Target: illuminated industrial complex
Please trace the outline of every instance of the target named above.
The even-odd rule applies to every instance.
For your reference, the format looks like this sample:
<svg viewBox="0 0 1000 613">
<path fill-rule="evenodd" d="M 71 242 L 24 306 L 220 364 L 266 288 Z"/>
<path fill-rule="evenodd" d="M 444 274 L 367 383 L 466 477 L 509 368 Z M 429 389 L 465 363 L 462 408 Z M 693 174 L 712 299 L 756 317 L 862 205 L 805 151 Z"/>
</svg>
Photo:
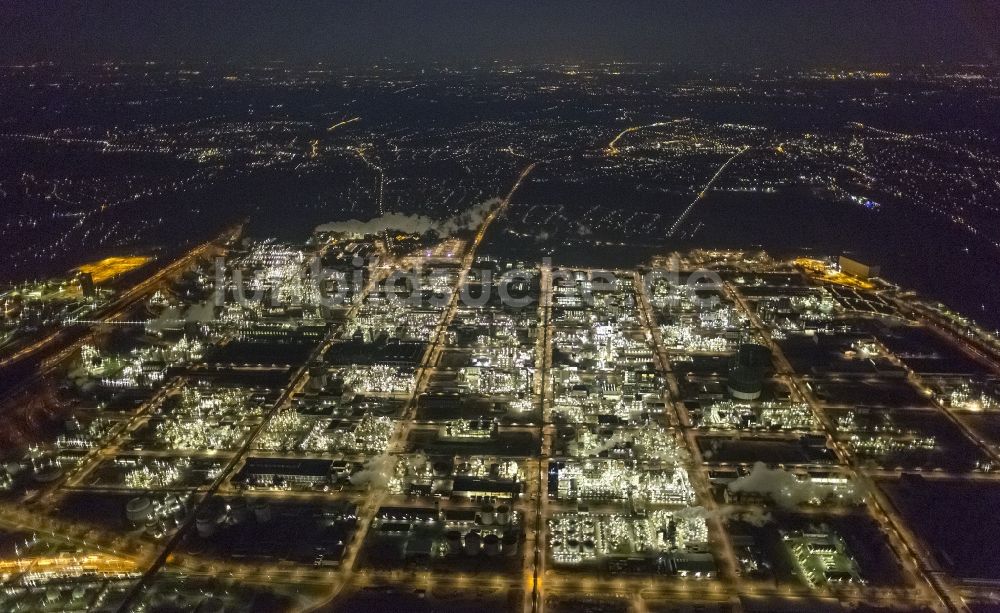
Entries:
<svg viewBox="0 0 1000 613">
<path fill-rule="evenodd" d="M 994 142 L 964 131 L 911 134 L 845 122 L 795 124 L 793 115 L 886 104 L 898 108 L 972 89 L 997 99 L 996 79 L 929 67 L 904 75 L 868 70 L 679 75 L 628 64 L 518 66 L 498 64 L 464 72 L 441 67 L 348 73 L 274 65 L 246 70 L 107 66 L 77 83 L 49 66 L 0 67 L 0 77 L 33 90 L 115 91 L 118 82 L 162 78 L 164 93 L 120 106 L 143 111 L 178 88 L 198 100 L 229 96 L 219 114 L 175 122 L 171 113 L 124 128 L 4 132 L 0 139 L 33 152 L 149 156 L 175 172 L 63 177 L 0 174 L 0 190 L 17 195 L 22 209 L 2 230 L 36 237 L 39 220 L 59 240 L 9 256 L 19 278 L 0 289 L 0 403 L 5 416 L 0 474 L 0 611 L 358 611 L 377 601 L 395 611 L 899 611 L 991 611 L 1000 605 L 1000 571 L 993 552 L 1000 473 L 1000 340 L 984 323 L 989 297 L 964 296 L 961 311 L 908 288 L 915 267 L 868 258 L 836 247 L 793 248 L 779 240 L 801 199 L 822 235 L 856 224 L 889 232 L 899 200 L 928 214 L 920 229 L 945 227 L 985 253 L 999 239 L 968 184 L 1000 185 Z M 736 197 L 777 207 L 767 224 L 751 225 L 746 240 L 701 240 L 713 222 L 743 225 Z M 715 119 L 696 111 L 715 103 L 788 121 Z M 422 108 L 419 122 L 380 109 L 374 99 Z M 180 194 L 194 221 L 168 232 Z M 471 120 L 436 115 L 456 100 L 467 101 Z M 283 92 L 266 105 L 243 104 L 263 92 Z M 325 109 L 306 122 L 297 106 Z M 89 213 L 72 207 L 100 193 Z M 149 220 L 133 213 L 148 202 Z M 314 101 L 336 96 L 337 108 Z"/>
</svg>

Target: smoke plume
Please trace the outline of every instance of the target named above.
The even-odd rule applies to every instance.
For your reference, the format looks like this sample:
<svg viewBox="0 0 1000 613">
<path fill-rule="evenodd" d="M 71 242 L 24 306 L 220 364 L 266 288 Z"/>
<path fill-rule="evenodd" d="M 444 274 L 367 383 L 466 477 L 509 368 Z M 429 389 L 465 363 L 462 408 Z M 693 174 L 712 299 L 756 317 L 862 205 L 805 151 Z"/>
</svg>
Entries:
<svg viewBox="0 0 1000 613">
<path fill-rule="evenodd" d="M 497 197 L 475 205 L 453 217 L 438 221 L 424 215 L 408 215 L 400 213 L 391 213 L 365 221 L 355 219 L 322 224 L 315 229 L 321 232 L 334 232 L 353 233 L 365 235 L 382 233 L 389 230 L 421 235 L 434 230 L 444 236 L 451 235 L 461 230 L 471 230 L 479 227 L 491 210 L 501 201 Z"/>
</svg>

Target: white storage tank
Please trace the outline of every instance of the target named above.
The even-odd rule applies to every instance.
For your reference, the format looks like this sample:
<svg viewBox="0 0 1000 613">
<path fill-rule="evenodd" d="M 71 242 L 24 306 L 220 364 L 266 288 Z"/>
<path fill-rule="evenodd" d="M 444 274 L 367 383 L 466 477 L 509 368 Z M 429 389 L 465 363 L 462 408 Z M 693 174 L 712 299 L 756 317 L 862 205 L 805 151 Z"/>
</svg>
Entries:
<svg viewBox="0 0 1000 613">
<path fill-rule="evenodd" d="M 143 524 L 153 516 L 153 504 L 149 497 L 142 496 L 133 498 L 129 500 L 126 506 L 126 518 L 131 522 L 137 524 Z"/>
<path fill-rule="evenodd" d="M 480 522 L 484 525 L 493 525 L 496 517 L 495 510 L 492 504 L 487 504 L 482 507 L 480 514 Z"/>
<path fill-rule="evenodd" d="M 509 506 L 505 504 L 500 504 L 496 509 L 496 513 L 495 517 L 497 525 L 506 525 L 510 523 L 511 519 L 511 511 Z"/>
</svg>

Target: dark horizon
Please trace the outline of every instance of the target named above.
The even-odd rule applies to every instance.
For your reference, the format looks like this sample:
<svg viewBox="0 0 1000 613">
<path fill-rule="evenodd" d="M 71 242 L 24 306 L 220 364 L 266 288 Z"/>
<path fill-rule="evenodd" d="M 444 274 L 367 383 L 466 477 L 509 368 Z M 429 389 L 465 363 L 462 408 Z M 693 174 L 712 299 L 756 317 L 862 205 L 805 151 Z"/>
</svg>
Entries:
<svg viewBox="0 0 1000 613">
<path fill-rule="evenodd" d="M 970 1 L 868 2 L 856 0 L 808 2 L 633 2 L 626 6 L 592 2 L 461 2 L 399 3 L 390 1 L 322 3 L 149 3 L 59 1 L 41 4 L 16 0 L 0 10 L 0 23 L 7 35 L 0 43 L 0 63 L 25 63 L 48 61 L 71 64 L 110 61 L 282 62 L 356 65 L 382 62 L 455 63 L 500 61 L 521 63 L 628 62 L 691 65 L 831 66 L 940 63 L 989 63 L 997 61 L 1000 12 L 995 5 Z"/>
</svg>

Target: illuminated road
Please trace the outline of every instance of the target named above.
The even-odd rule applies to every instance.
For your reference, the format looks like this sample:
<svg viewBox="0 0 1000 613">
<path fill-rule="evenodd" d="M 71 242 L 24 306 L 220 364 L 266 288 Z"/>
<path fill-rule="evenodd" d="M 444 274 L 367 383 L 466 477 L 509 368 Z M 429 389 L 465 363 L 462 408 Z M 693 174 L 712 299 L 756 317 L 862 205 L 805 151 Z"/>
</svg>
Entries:
<svg viewBox="0 0 1000 613">
<path fill-rule="evenodd" d="M 353 118 L 336 123 L 327 128 L 327 132 L 332 132 L 338 128 L 360 120 L 360 117 L 353 117 Z"/>
<path fill-rule="evenodd" d="M 645 125 L 633 126 L 625 129 L 615 136 L 612 141 L 608 144 L 604 150 L 605 154 L 609 156 L 619 155 L 620 151 L 617 146 L 618 141 L 626 135 L 638 131 L 650 128 L 659 127 L 663 127 L 675 123 L 687 121 L 686 119 L 680 119 L 663 122 L 658 122 Z"/>
<path fill-rule="evenodd" d="M 536 371 L 534 397 L 538 399 L 541 418 L 539 427 L 541 448 L 537 463 L 536 478 L 532 488 L 534 499 L 528 501 L 531 507 L 525 515 L 526 536 L 522 554 L 522 572 L 525 582 L 524 597 L 522 611 L 540 612 L 544 607 L 544 594 L 542 580 L 546 573 L 544 548 L 547 537 L 545 517 L 548 500 L 547 464 L 553 447 L 554 429 L 550 419 L 553 389 L 549 378 L 552 362 L 552 333 L 551 310 L 553 302 L 553 288 L 551 267 L 547 265 L 540 269 L 540 291 L 538 313 L 538 336 L 535 349 Z"/>
<path fill-rule="evenodd" d="M 736 159 L 749 150 L 749 146 L 745 146 L 739 151 L 724 162 L 708 182 L 698 194 L 696 198 L 692 201 L 678 217 L 668 231 L 667 236 L 672 237 L 697 204 L 707 195 L 708 191 L 714 183 L 724 172 L 727 167 Z"/>
<path fill-rule="evenodd" d="M 713 553 L 720 564 L 720 580 L 733 585 L 738 579 L 738 563 L 727 536 L 718 511 L 718 506 L 713 495 L 693 429 L 684 427 L 683 412 L 680 408 L 681 394 L 676 376 L 672 369 L 652 305 L 650 304 L 646 284 L 639 274 L 635 273 L 633 278 L 636 297 L 647 339 L 652 346 L 660 370 L 668 384 L 667 405 L 672 408 L 672 416 L 676 423 L 675 428 L 680 430 L 693 464 L 689 473 L 690 480 L 696 491 L 698 503 L 709 511 L 707 522 L 716 540 L 712 543 Z M 664 427 L 670 427 L 670 423 L 663 423 Z"/>
</svg>

